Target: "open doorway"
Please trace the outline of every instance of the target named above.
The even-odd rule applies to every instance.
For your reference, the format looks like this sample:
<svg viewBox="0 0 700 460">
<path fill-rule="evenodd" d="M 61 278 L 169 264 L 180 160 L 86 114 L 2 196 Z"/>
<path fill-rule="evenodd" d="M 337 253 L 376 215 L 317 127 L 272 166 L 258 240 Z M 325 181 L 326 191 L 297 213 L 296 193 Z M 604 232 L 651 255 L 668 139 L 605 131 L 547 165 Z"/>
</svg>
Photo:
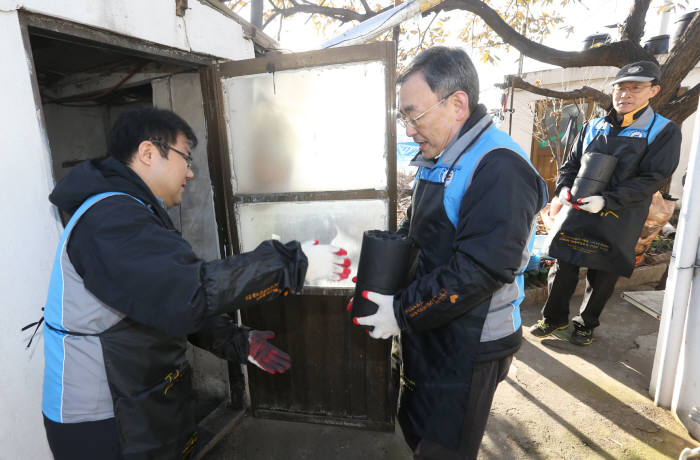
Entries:
<svg viewBox="0 0 700 460">
<path fill-rule="evenodd" d="M 30 29 L 30 40 L 35 69 L 52 157 L 54 177 L 57 182 L 76 164 L 84 160 L 99 158 L 105 155 L 106 137 L 115 119 L 123 112 L 139 107 L 153 105 L 153 80 L 193 69 L 182 65 L 159 62 L 155 60 L 129 54 L 128 50 L 119 50 L 61 35 Z"/>
<path fill-rule="evenodd" d="M 206 138 L 201 90 L 199 84 L 200 57 L 193 62 L 181 62 L 169 56 L 151 55 L 135 49 L 37 27 L 29 24 L 28 33 L 39 96 L 37 103 L 43 115 L 50 151 L 54 179 L 57 183 L 79 162 L 105 157 L 107 136 L 114 122 L 121 113 L 140 107 L 155 106 L 174 110 L 189 122 L 200 140 L 195 167 L 200 169 L 196 181 L 185 203 L 168 211 L 174 222 L 200 257 L 210 259 L 219 257 L 216 230 L 206 154 Z M 199 422 L 230 399 L 229 381 L 226 363 L 203 351 L 190 346 L 188 354 L 194 369 L 194 386 L 197 403 L 197 418 Z M 183 112 L 183 106 L 191 107 Z"/>
</svg>

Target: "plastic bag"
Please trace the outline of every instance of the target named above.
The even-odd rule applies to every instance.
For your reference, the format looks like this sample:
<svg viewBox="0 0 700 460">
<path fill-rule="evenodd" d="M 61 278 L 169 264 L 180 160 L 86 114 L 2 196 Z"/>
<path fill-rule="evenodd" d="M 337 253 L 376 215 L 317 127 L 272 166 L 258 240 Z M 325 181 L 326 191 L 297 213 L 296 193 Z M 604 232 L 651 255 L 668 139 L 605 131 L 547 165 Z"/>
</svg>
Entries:
<svg viewBox="0 0 700 460">
<path fill-rule="evenodd" d="M 672 216 L 675 208 L 675 200 L 669 199 L 665 199 L 663 195 L 657 191 L 653 196 L 649 210 L 649 214 L 643 226 L 641 234 L 635 247 L 635 265 L 639 265 L 643 260 L 646 252 L 653 241 L 662 229 L 668 222 Z"/>
<path fill-rule="evenodd" d="M 539 213 L 539 221 L 541 221 L 543 226 L 545 227 L 543 233 L 548 233 L 552 228 L 556 216 L 563 207 L 563 204 L 556 195 Z"/>
</svg>

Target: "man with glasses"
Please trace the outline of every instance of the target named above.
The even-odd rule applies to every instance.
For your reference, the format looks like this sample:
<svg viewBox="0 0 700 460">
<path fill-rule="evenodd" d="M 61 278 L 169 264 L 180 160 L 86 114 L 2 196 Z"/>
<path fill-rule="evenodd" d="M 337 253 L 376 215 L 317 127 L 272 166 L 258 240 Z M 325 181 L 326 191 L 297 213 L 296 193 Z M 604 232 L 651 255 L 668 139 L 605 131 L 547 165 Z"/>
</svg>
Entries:
<svg viewBox="0 0 700 460">
<path fill-rule="evenodd" d="M 458 48 L 435 47 L 421 52 L 400 77 L 399 114 L 408 134 L 421 148 L 411 164 L 419 167 L 410 208 L 398 232 L 411 236 L 421 250 L 414 280 L 407 288 L 390 296 L 366 291 L 363 295 L 378 305 L 377 314 L 356 319 L 357 324 L 372 326 L 371 337 L 381 339 L 400 335 L 402 355 L 402 391 L 399 420 L 406 441 L 419 459 L 475 459 L 478 452 L 496 387 L 506 377 L 513 355 L 519 348 L 522 334 L 519 305 L 524 296 L 522 272 L 529 259 L 528 246 L 534 233 L 533 225 L 536 214 L 547 202 L 546 186 L 522 149 L 506 134 L 495 127 L 484 106 L 478 104 L 479 84 L 475 68 L 465 52 Z"/>
<path fill-rule="evenodd" d="M 611 296 L 619 276 L 630 277 L 635 265 L 634 249 L 649 211 L 652 196 L 671 176 L 678 164 L 680 152 L 681 132 L 675 123 L 654 112 L 648 102 L 661 90 L 658 82 L 660 71 L 658 65 L 650 61 L 639 61 L 627 65 L 620 69 L 612 83 L 612 108 L 607 116 L 594 119 L 584 125 L 570 154 L 560 169 L 556 185 L 556 193 L 565 206 L 557 217 L 549 246 L 549 255 L 558 259 L 549 272 L 549 295 L 542 311 L 543 318 L 530 328 L 530 332 L 537 337 L 544 337 L 569 327 L 569 305 L 577 284 L 580 267 L 587 267 L 585 291 L 579 314 L 572 319 L 573 329 L 570 340 L 575 345 L 587 345 L 593 342 L 593 330 L 600 325 L 599 318 L 607 301 Z M 602 192 L 588 196 L 572 197 L 572 188 L 584 164 L 590 163 L 597 154 L 611 155 L 616 158 L 610 181 L 600 186 Z"/>
<path fill-rule="evenodd" d="M 197 438 L 191 367 L 186 359 L 187 341 L 235 363 L 251 362 L 268 373 L 283 373 L 291 367 L 290 356 L 268 342 L 275 333 L 236 326 L 227 313 L 301 290 L 305 280 L 347 278 L 349 261 L 339 248 L 311 243 L 264 241 L 252 252 L 208 262 L 198 258 L 176 229 L 165 209 L 180 204 L 187 184 L 193 179 L 192 156 L 197 140 L 189 125 L 173 112 L 146 108 L 121 114 L 108 136 L 108 159 L 83 162 L 73 168 L 51 193 L 50 201 L 71 217 L 59 242 L 44 315 L 45 366 L 42 409 L 49 444 L 56 460 L 168 459 L 187 458 L 195 449 Z"/>
</svg>

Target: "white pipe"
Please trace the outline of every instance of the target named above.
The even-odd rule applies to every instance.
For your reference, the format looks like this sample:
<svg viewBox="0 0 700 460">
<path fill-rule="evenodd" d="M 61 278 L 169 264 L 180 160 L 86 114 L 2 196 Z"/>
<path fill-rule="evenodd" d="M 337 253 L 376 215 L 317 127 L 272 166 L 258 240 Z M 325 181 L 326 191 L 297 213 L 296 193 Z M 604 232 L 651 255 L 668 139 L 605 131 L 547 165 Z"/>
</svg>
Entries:
<svg viewBox="0 0 700 460">
<path fill-rule="evenodd" d="M 656 405 L 669 408 L 672 403 L 681 347 L 684 341 L 685 324 L 688 317 L 689 302 L 698 245 L 698 235 L 700 235 L 700 209 L 697 205 L 700 199 L 700 110 L 695 115 L 694 134 L 688 168 L 688 174 L 684 188 L 682 207 L 680 211 L 679 222 L 670 263 L 660 327 L 650 385 L 650 392 Z M 693 335 L 698 331 L 686 331 Z"/>
<path fill-rule="evenodd" d="M 692 269 L 693 279 L 688 304 L 688 312 L 683 331 L 681 335 L 683 339 L 675 379 L 671 408 L 672 412 L 694 438 L 700 439 L 700 414 L 697 409 L 700 404 L 700 393 L 697 389 L 700 385 L 700 336 L 697 332 L 700 328 L 700 271 L 697 267 L 700 263 L 700 246 L 696 238 L 696 255 L 695 262 L 696 268 Z"/>
<path fill-rule="evenodd" d="M 361 23 L 338 36 L 332 39 L 327 41 L 321 45 L 322 49 L 338 46 L 345 46 L 364 43 L 399 24 L 404 21 L 425 11 L 440 3 L 443 0 L 411 0 L 381 13 Z"/>
<path fill-rule="evenodd" d="M 661 16 L 661 20 L 659 30 L 659 35 L 663 35 L 667 34 L 670 17 L 670 9 L 668 8 L 666 9 L 665 9 Z"/>
<path fill-rule="evenodd" d="M 680 455 L 679 460 L 684 460 L 695 459 L 700 458 L 700 447 L 697 447 L 693 449 L 689 448 L 684 448 Z"/>
</svg>

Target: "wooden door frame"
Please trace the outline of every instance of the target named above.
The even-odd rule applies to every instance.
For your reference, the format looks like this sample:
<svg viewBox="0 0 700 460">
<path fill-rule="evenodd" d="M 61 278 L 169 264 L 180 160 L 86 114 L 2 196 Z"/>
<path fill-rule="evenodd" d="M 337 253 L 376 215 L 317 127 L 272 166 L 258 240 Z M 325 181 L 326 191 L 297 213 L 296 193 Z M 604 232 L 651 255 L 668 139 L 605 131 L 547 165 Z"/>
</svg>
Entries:
<svg viewBox="0 0 700 460">
<path fill-rule="evenodd" d="M 250 203 L 369 199 L 388 199 L 388 230 L 396 231 L 397 197 L 396 156 L 396 125 L 394 116 L 395 98 L 395 50 L 393 42 L 378 42 L 370 44 L 351 46 L 299 53 L 267 56 L 239 61 L 225 61 L 200 70 L 208 133 L 208 154 L 218 227 L 221 231 L 220 242 L 222 257 L 240 253 L 240 242 L 234 208 L 237 203 Z M 232 186 L 232 166 L 230 162 L 223 91 L 221 78 L 267 73 L 311 67 L 367 61 L 382 60 L 391 68 L 386 72 L 385 91 L 387 113 L 385 117 L 388 147 L 387 154 L 387 191 L 372 189 L 341 191 L 275 193 L 259 194 L 234 194 Z M 346 288 L 306 287 L 303 293 L 313 295 L 352 295 L 353 289 Z"/>
<path fill-rule="evenodd" d="M 396 231 L 397 197 L 396 156 L 395 83 L 395 48 L 393 42 L 378 42 L 373 44 L 343 47 L 295 54 L 266 56 L 240 61 L 228 61 L 202 68 L 200 74 L 208 136 L 208 161 L 214 195 L 215 214 L 219 231 L 220 252 L 223 257 L 240 253 L 240 243 L 234 207 L 238 203 L 247 203 L 277 201 L 379 199 L 388 199 L 388 229 Z M 240 195 L 234 194 L 232 183 L 232 171 L 224 112 L 225 107 L 221 79 L 227 77 L 272 72 L 318 66 L 368 61 L 383 60 L 388 66 L 385 81 L 385 92 L 387 112 L 385 117 L 388 147 L 387 154 L 387 190 L 366 190 Z M 394 429 L 394 412 L 387 397 L 386 411 L 381 421 L 359 420 L 316 416 L 307 414 L 283 413 L 261 409 L 256 414 L 290 420 L 312 422 L 320 422 L 388 431 Z M 229 369 L 232 405 L 243 408 L 245 398 L 246 384 L 239 365 L 231 362 Z M 315 288 L 304 288 L 303 294 L 326 296 L 331 295 L 340 303 L 355 292 L 353 288 Z M 385 389 L 388 396 L 391 391 L 389 342 L 374 344 L 373 350 L 379 347 L 387 357 L 386 365 L 387 385 Z M 369 341 L 362 330 L 361 340 Z M 365 351 L 361 350 L 360 355 L 364 356 Z"/>
</svg>

